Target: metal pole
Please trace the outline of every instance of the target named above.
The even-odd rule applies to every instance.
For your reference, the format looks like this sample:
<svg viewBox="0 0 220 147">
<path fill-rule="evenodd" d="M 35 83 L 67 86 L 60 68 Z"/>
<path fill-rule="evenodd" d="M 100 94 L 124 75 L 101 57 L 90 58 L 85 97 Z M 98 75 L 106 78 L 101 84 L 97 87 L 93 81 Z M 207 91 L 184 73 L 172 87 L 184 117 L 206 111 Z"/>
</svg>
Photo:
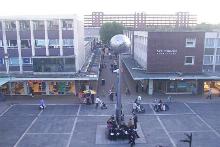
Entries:
<svg viewBox="0 0 220 147">
<path fill-rule="evenodd" d="M 121 107 L 122 107 L 121 104 L 121 62 L 120 53 L 119 55 L 119 65 L 118 69 L 119 68 L 117 76 L 117 99 L 116 103 L 117 101 L 116 106 L 116 116 L 117 122 L 120 126 L 121 120 L 121 114 L 122 116 Z"/>
</svg>

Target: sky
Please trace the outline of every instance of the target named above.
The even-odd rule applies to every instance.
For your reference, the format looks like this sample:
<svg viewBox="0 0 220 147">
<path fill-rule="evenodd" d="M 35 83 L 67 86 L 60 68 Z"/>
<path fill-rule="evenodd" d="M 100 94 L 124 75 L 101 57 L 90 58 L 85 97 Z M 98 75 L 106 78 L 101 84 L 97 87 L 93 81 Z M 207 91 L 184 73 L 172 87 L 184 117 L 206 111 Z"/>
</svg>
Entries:
<svg viewBox="0 0 220 147">
<path fill-rule="evenodd" d="M 173 14 L 177 12 L 189 12 L 197 15 L 198 23 L 204 22 L 209 23 L 215 24 L 220 23 L 220 0 L 0 0 L 0 16 L 31 15 L 59 15 L 72 14 L 76 14 L 82 19 L 84 14 L 90 14 L 93 12 L 103 12 L 106 14 L 133 14 L 136 12 L 144 12 L 147 14 Z"/>
</svg>

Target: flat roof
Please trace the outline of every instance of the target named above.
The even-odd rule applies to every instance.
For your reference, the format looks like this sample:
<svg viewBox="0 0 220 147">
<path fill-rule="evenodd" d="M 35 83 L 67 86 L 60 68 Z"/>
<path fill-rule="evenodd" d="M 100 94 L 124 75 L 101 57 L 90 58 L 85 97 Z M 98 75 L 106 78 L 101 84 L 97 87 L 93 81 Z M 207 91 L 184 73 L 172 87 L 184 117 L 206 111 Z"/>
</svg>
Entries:
<svg viewBox="0 0 220 147">
<path fill-rule="evenodd" d="M 138 64 L 136 60 L 130 56 L 126 56 L 128 57 L 122 57 L 122 61 L 125 65 L 128 71 L 133 79 L 134 80 L 140 80 L 155 79 L 159 79 L 164 80 L 162 79 L 173 80 L 178 80 L 191 79 L 195 79 L 212 80 L 220 80 L 220 74 L 216 73 L 184 73 L 180 75 L 176 72 L 158 73 L 153 73 L 147 72 L 147 70 L 143 68 L 140 64 Z"/>
</svg>

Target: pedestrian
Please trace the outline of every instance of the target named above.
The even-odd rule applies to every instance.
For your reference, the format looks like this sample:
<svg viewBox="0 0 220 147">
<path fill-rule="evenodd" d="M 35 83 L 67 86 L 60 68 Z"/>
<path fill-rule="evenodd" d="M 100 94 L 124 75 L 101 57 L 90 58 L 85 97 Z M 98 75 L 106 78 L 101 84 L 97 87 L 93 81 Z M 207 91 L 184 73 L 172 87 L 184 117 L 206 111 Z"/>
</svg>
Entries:
<svg viewBox="0 0 220 147">
<path fill-rule="evenodd" d="M 96 107 L 95 108 L 97 109 L 99 105 L 99 101 L 100 103 L 101 101 L 99 97 L 100 96 L 97 96 L 95 101 Z"/>
<path fill-rule="evenodd" d="M 33 91 L 32 87 L 29 87 L 29 91 L 32 98 L 33 96 Z"/>
<path fill-rule="evenodd" d="M 136 107 L 137 109 L 137 105 L 136 101 L 135 101 L 132 106 L 132 113 L 135 113 Z"/>
<path fill-rule="evenodd" d="M 93 105 L 94 103 L 94 94 L 91 94 L 91 101 Z"/>
<path fill-rule="evenodd" d="M 113 101 L 114 94 L 113 93 L 110 89 L 109 92 L 109 96 L 111 101 Z"/>
<path fill-rule="evenodd" d="M 137 100 L 140 105 L 142 98 L 141 96 L 140 96 L 139 95 Z"/>
<path fill-rule="evenodd" d="M 131 117 L 128 122 L 128 126 L 127 124 L 128 128 L 133 129 L 133 122 Z"/>
<path fill-rule="evenodd" d="M 209 88 L 207 99 L 211 99 L 212 95 L 211 88 Z"/>
<path fill-rule="evenodd" d="M 133 114 L 133 119 L 134 125 L 134 129 L 137 129 L 137 125 L 138 119 L 137 115 L 134 113 Z"/>
</svg>

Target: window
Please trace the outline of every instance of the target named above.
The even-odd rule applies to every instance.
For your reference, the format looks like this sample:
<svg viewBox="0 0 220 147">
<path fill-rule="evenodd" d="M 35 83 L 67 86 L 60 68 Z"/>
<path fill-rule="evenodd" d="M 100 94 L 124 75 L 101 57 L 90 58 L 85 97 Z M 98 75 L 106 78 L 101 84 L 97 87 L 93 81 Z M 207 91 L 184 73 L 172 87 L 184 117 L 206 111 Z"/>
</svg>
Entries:
<svg viewBox="0 0 220 147">
<path fill-rule="evenodd" d="M 39 21 L 41 20 L 35 20 L 37 21 L 33 21 L 34 30 L 44 30 L 45 29 L 44 26 L 44 21 L 43 20 Z"/>
<path fill-rule="evenodd" d="M 7 43 L 8 47 L 17 47 L 17 40 L 7 40 Z"/>
<path fill-rule="evenodd" d="M 48 29 L 49 30 L 58 30 L 59 28 L 59 21 L 57 20 L 51 20 L 47 22 L 48 27 L 47 25 Z"/>
<path fill-rule="evenodd" d="M 6 31 L 12 31 L 16 30 L 16 25 L 15 21 L 6 21 L 5 24 L 6 28 L 5 26 Z"/>
<path fill-rule="evenodd" d="M 209 56 L 205 55 L 203 59 L 203 64 L 206 65 L 212 65 L 213 64 L 213 60 L 214 56 Z"/>
<path fill-rule="evenodd" d="M 0 65 L 4 64 L 4 62 L 3 58 L 0 58 Z"/>
<path fill-rule="evenodd" d="M 205 41 L 205 47 L 208 48 L 214 48 L 214 40 L 216 39 L 212 38 L 206 38 Z"/>
<path fill-rule="evenodd" d="M 21 22 L 20 20 L 20 30 L 22 31 L 26 30 L 30 30 L 30 21 L 26 20 L 22 20 Z"/>
<path fill-rule="evenodd" d="M 217 48 L 216 55 L 220 55 L 220 48 Z"/>
<path fill-rule="evenodd" d="M 4 41 L 0 40 L 0 47 L 3 47 L 3 42 Z"/>
<path fill-rule="evenodd" d="M 62 22 L 62 26 L 63 30 L 72 30 L 73 28 L 73 20 L 63 20 Z"/>
<path fill-rule="evenodd" d="M 73 47 L 74 46 L 73 41 L 73 39 L 63 39 L 63 46 L 66 47 Z"/>
<path fill-rule="evenodd" d="M 196 38 L 186 38 L 186 47 L 189 48 L 195 48 L 196 46 Z"/>
<path fill-rule="evenodd" d="M 21 40 L 21 48 L 30 48 L 31 47 L 30 42 L 30 40 Z"/>
<path fill-rule="evenodd" d="M 185 64 L 183 65 L 194 65 L 194 58 L 196 57 L 192 56 L 185 56 Z"/>
<path fill-rule="evenodd" d="M 205 48 L 205 53 L 203 54 L 208 55 L 214 55 L 214 48 Z"/>
<path fill-rule="evenodd" d="M 50 40 L 49 41 L 49 48 L 59 48 L 59 39 L 52 39 Z"/>
<path fill-rule="evenodd" d="M 32 64 L 32 62 L 31 58 L 22 58 L 23 64 Z"/>
<path fill-rule="evenodd" d="M 19 58 L 17 57 L 13 57 L 15 58 L 9 58 L 9 64 L 12 65 L 19 65 Z"/>
<path fill-rule="evenodd" d="M 220 56 L 216 56 L 216 64 L 219 65 L 220 65 Z"/>
<path fill-rule="evenodd" d="M 220 38 L 218 38 L 217 41 L 217 47 L 220 48 Z"/>
<path fill-rule="evenodd" d="M 45 47 L 46 43 L 45 45 L 45 40 L 43 39 L 38 39 L 36 40 L 35 41 L 35 46 L 38 47 Z"/>
</svg>

